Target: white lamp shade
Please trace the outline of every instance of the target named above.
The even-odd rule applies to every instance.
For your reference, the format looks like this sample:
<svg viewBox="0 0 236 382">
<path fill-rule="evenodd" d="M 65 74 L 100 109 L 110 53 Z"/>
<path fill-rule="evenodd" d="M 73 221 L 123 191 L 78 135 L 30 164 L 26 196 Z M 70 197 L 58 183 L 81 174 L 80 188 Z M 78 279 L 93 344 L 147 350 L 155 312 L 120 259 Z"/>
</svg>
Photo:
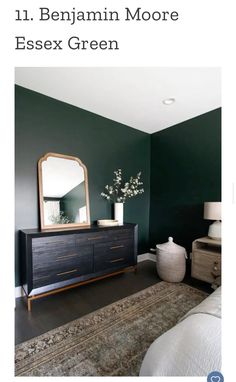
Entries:
<svg viewBox="0 0 236 382">
<path fill-rule="evenodd" d="M 221 202 L 205 202 L 204 205 L 204 219 L 213 220 L 221 220 Z"/>
</svg>

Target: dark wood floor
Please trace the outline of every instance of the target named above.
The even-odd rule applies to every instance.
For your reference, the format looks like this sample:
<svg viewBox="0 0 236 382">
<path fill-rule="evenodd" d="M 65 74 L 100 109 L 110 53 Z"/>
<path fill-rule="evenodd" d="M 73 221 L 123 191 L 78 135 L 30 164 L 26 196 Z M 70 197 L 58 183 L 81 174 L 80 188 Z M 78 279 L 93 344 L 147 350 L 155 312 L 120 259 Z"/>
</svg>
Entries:
<svg viewBox="0 0 236 382">
<path fill-rule="evenodd" d="M 28 312 L 26 308 L 25 298 L 18 298 L 16 302 L 15 317 L 15 343 L 17 344 L 44 333 L 59 326 L 78 318 L 127 296 L 137 292 L 154 284 L 161 280 L 157 277 L 156 267 L 154 262 L 148 260 L 138 264 L 138 272 L 135 274 L 132 272 L 115 276 L 73 289 L 51 296 L 40 299 L 32 302 L 32 311 Z M 183 280 L 188 284 L 211 293 L 212 291 L 209 285 L 187 277 Z"/>
</svg>

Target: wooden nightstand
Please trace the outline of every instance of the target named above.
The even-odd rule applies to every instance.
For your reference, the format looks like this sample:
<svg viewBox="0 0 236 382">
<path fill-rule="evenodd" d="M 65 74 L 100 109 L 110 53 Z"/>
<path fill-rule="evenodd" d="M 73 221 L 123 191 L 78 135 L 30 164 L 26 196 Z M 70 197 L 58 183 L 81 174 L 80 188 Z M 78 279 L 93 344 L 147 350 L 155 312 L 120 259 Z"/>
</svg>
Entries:
<svg viewBox="0 0 236 382">
<path fill-rule="evenodd" d="M 192 244 L 192 252 L 191 275 L 192 277 L 212 284 L 213 289 L 214 288 L 220 285 L 221 267 L 221 241 L 212 239 L 208 237 L 204 237 L 195 240 Z"/>
</svg>

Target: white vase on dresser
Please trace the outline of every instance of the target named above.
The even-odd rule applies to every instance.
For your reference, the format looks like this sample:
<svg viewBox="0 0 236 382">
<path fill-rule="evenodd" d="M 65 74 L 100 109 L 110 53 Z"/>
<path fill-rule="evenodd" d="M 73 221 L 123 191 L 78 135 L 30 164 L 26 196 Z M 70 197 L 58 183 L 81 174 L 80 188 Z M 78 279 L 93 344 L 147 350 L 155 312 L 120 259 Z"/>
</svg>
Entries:
<svg viewBox="0 0 236 382">
<path fill-rule="evenodd" d="M 119 202 L 115 202 L 117 203 L 114 203 L 114 219 L 117 220 L 119 225 L 123 225 L 124 206 L 124 203 Z"/>
</svg>

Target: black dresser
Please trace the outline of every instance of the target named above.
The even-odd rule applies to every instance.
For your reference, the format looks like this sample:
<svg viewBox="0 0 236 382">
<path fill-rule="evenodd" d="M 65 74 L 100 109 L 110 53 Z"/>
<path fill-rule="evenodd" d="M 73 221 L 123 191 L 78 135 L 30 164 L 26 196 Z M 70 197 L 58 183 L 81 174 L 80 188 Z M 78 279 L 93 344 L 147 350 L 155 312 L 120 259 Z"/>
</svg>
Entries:
<svg viewBox="0 0 236 382">
<path fill-rule="evenodd" d="M 36 229 L 29 229 L 20 231 L 21 239 L 21 244 L 22 284 L 28 300 L 28 310 L 31 310 L 31 304 L 32 300 L 65 290 L 74 287 L 130 270 L 136 271 L 137 263 L 137 238 L 138 226 L 134 224 L 125 224 L 121 226 L 107 227 L 90 226 L 89 228 L 77 229 L 43 231 Z"/>
</svg>

